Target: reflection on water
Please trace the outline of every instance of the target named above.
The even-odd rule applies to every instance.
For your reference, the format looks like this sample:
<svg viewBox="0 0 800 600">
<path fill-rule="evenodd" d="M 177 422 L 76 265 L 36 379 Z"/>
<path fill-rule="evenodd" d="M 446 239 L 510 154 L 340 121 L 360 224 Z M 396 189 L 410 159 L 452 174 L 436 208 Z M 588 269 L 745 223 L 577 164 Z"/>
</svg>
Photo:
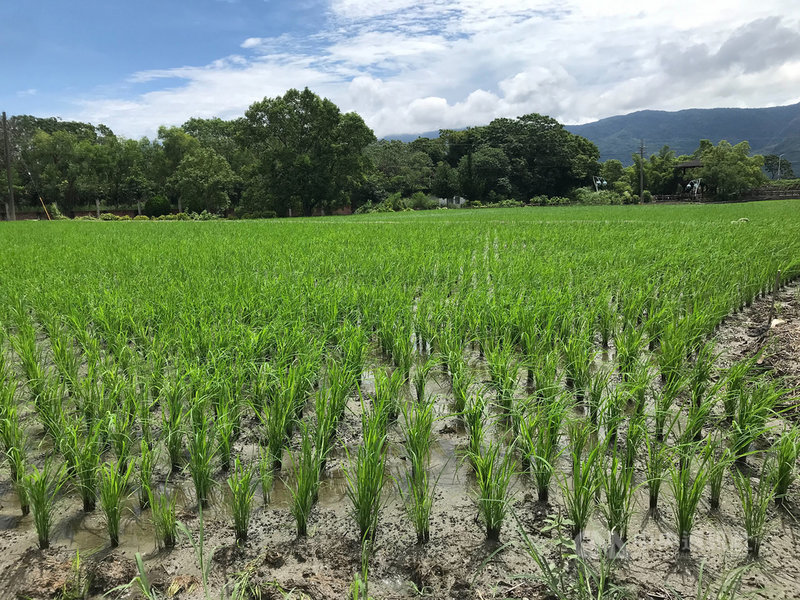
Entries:
<svg viewBox="0 0 800 600">
<path fill-rule="evenodd" d="M 63 516 L 57 513 L 50 535 L 51 544 L 65 546 L 71 551 L 78 550 L 82 553 L 88 553 L 111 546 L 102 511 L 99 506 L 93 513 L 83 513 L 79 498 L 59 498 L 57 507 L 75 507 Z M 152 525 L 150 521 L 149 512 L 144 515 L 138 514 L 137 502 L 132 498 L 126 502 L 120 527 L 120 549 L 132 553 L 139 552 L 143 554 L 152 551 L 155 545 Z M 31 514 L 22 517 L 19 501 L 15 492 L 11 491 L 0 496 L 0 531 L 18 530 L 22 532 L 30 531 L 35 537 L 35 529 Z"/>
</svg>

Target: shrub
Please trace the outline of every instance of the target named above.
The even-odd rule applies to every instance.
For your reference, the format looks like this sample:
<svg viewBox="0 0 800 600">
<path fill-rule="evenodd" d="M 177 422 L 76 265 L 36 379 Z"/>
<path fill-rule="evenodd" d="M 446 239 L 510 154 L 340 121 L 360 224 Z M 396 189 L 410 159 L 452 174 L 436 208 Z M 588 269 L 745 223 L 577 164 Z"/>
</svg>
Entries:
<svg viewBox="0 0 800 600">
<path fill-rule="evenodd" d="M 595 191 L 587 187 L 575 189 L 575 198 L 578 203 L 586 205 L 619 205 L 623 203 L 623 198 L 621 195 L 609 190 L 605 190 Z"/>
<path fill-rule="evenodd" d="M 132 217 L 128 215 L 124 215 L 117 217 L 117 220 L 126 221 L 131 221 L 132 219 Z"/>
<path fill-rule="evenodd" d="M 157 195 L 148 199 L 145 203 L 144 210 L 144 214 L 150 217 L 159 217 L 170 213 L 171 207 L 169 200 L 165 197 L 161 195 Z"/>
<path fill-rule="evenodd" d="M 277 215 L 275 211 L 269 210 L 260 210 L 256 211 L 243 212 L 239 218 L 244 219 L 267 219 L 276 218 Z"/>
<path fill-rule="evenodd" d="M 100 220 L 103 221 L 116 221 L 121 219 L 117 216 L 112 213 L 101 213 L 100 216 Z"/>
<path fill-rule="evenodd" d="M 138 215 L 132 218 L 135 221 L 148 221 L 150 220 L 148 216 L 144 215 Z"/>
<path fill-rule="evenodd" d="M 61 212 L 56 203 L 55 202 L 50 204 L 48 210 L 50 217 L 54 220 L 65 220 L 69 217 L 64 216 Z"/>
<path fill-rule="evenodd" d="M 418 191 L 413 194 L 406 202 L 407 207 L 414 210 L 430 210 L 438 207 L 438 201 L 422 192 Z"/>
<path fill-rule="evenodd" d="M 524 206 L 524 203 L 520 201 L 512 199 L 503 199 L 496 202 L 490 203 L 485 206 L 500 208 L 513 208 L 520 207 Z"/>
<path fill-rule="evenodd" d="M 620 180 L 615 182 L 611 185 L 611 189 L 613 192 L 623 196 L 627 193 L 629 195 L 633 195 L 633 188 L 629 183 L 625 181 Z"/>
<path fill-rule="evenodd" d="M 196 221 L 208 221 L 218 219 L 218 215 L 211 213 L 204 209 L 201 213 L 195 213 L 197 212 L 190 213 L 189 218 Z"/>
<path fill-rule="evenodd" d="M 641 195 L 641 202 L 645 203 L 649 203 L 653 201 L 652 193 L 648 190 L 644 190 Z"/>
<path fill-rule="evenodd" d="M 186 221 L 191 220 L 191 216 L 186 213 L 182 212 L 175 214 L 175 219 L 181 221 Z"/>
<path fill-rule="evenodd" d="M 557 196 L 548 197 L 547 195 L 537 195 L 529 200 L 529 205 L 552 206 L 559 206 L 568 205 L 572 203 L 571 199 L 567 197 Z"/>
</svg>

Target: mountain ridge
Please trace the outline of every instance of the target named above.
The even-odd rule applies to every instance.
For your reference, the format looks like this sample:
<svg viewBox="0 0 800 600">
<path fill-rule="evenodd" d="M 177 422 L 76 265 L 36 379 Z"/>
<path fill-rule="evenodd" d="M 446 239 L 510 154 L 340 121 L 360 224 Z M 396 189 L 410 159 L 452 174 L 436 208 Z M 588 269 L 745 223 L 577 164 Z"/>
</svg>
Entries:
<svg viewBox="0 0 800 600">
<path fill-rule="evenodd" d="M 617 159 L 626 165 L 633 164 L 632 155 L 638 152 L 642 138 L 646 147 L 645 156 L 655 154 L 666 144 L 674 151 L 676 156 L 693 153 L 697 148 L 701 139 L 709 139 L 715 144 L 724 139 L 733 144 L 748 140 L 751 147 L 751 154 L 785 154 L 784 158 L 796 166 L 800 166 L 800 102 L 794 104 L 761 108 L 693 108 L 674 111 L 647 109 L 610 117 L 579 125 L 565 125 L 566 130 L 591 140 L 600 149 L 600 160 Z M 439 131 L 430 131 L 419 134 L 388 135 L 383 138 L 408 142 L 421 137 L 436 138 Z"/>
<path fill-rule="evenodd" d="M 731 108 L 687 109 L 676 111 L 642 110 L 624 115 L 619 115 L 580 125 L 564 126 L 571 132 L 593 141 L 600 150 L 602 161 L 614 158 L 626 164 L 632 164 L 632 154 L 638 152 L 640 141 L 644 139 L 647 155 L 655 153 L 664 145 L 668 145 L 677 155 L 690 154 L 696 150 L 701 139 L 709 139 L 715 144 L 724 139 L 733 144 L 747 140 L 750 144 L 752 154 L 786 154 L 785 158 L 796 165 L 800 159 L 800 103 L 764 108 Z"/>
</svg>

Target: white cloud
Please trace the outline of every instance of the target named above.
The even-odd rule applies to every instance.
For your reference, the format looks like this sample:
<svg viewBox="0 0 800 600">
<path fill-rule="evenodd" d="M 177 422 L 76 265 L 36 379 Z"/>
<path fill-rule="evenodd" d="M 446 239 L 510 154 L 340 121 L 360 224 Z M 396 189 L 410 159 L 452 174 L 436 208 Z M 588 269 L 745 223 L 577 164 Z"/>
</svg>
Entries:
<svg viewBox="0 0 800 600">
<path fill-rule="evenodd" d="M 131 96 L 81 99 L 76 118 L 105 123 L 127 135 L 153 134 L 159 124 L 179 124 L 191 116 L 238 117 L 256 100 L 306 86 L 338 103 L 343 110 L 357 110 L 379 136 L 483 124 L 498 116 L 512 117 L 531 112 L 548 114 L 569 124 L 647 108 L 674 110 L 689 107 L 779 105 L 800 100 L 800 37 L 788 0 L 729 0 L 722 11 L 716 2 L 693 6 L 690 16 L 683 6 L 667 0 L 617 0 L 600 3 L 593 0 L 546 1 L 542 0 L 331 0 L 327 26 L 310 36 L 244 37 L 239 52 L 208 64 L 139 72 L 129 76 L 128 85 L 148 83 L 150 91 Z"/>
</svg>

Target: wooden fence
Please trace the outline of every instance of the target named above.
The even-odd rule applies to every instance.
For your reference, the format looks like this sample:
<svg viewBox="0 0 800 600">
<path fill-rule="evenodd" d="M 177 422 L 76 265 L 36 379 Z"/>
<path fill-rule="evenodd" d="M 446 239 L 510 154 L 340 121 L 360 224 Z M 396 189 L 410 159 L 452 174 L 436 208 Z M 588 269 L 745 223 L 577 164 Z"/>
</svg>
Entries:
<svg viewBox="0 0 800 600">
<path fill-rule="evenodd" d="M 777 189 L 773 188 L 748 190 L 742 194 L 735 200 L 731 200 L 727 202 L 744 202 L 766 200 L 793 199 L 800 199 L 800 188 Z M 703 203 L 707 202 L 711 203 L 716 202 L 713 195 L 708 195 L 675 194 L 671 195 L 653 195 L 653 202 L 658 203 L 665 203 L 696 202 Z"/>
</svg>

